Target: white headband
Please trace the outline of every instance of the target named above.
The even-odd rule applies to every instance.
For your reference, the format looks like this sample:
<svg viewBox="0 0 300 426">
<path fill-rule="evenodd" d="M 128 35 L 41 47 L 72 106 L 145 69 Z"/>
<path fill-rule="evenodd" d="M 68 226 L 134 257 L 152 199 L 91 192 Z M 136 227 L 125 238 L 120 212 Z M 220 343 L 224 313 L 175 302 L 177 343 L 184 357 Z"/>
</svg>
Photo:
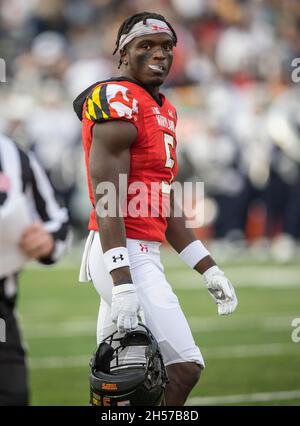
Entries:
<svg viewBox="0 0 300 426">
<path fill-rule="evenodd" d="M 123 49 L 126 44 L 127 44 L 135 38 L 141 36 L 150 34 L 163 33 L 168 33 L 173 39 L 173 34 L 168 25 L 163 21 L 155 19 L 147 19 L 145 24 L 141 21 L 135 24 L 132 28 L 128 34 L 123 34 L 120 38 L 119 46 L 119 50 Z"/>
</svg>

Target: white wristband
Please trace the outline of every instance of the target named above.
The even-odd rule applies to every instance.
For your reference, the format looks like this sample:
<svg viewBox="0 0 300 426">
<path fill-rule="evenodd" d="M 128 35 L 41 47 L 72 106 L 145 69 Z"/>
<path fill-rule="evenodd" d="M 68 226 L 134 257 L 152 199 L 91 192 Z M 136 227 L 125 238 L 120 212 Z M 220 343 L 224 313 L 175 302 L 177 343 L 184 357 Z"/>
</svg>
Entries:
<svg viewBox="0 0 300 426">
<path fill-rule="evenodd" d="M 130 266 L 128 252 L 126 247 L 117 247 L 109 250 L 104 253 L 103 254 L 104 262 L 107 268 L 108 272 L 111 272 L 112 270 L 126 266 Z"/>
<path fill-rule="evenodd" d="M 202 260 L 205 257 L 210 255 L 210 253 L 205 247 L 200 240 L 196 240 L 191 243 L 184 248 L 179 254 L 183 261 L 192 268 L 194 268 L 198 262 Z"/>
</svg>

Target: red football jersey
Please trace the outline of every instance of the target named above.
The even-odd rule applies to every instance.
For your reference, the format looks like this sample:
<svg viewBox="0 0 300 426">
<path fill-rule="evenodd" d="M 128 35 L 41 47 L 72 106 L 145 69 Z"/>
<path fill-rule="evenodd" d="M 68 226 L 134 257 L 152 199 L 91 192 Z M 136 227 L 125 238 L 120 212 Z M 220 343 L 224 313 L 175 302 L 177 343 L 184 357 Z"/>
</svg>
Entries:
<svg viewBox="0 0 300 426">
<path fill-rule="evenodd" d="M 124 218 L 127 238 L 155 241 L 164 241 L 167 224 L 167 220 L 170 192 L 170 185 L 176 176 L 177 172 L 176 145 L 176 138 L 175 131 L 177 119 L 176 110 L 164 95 L 160 94 L 161 100 L 161 107 L 145 88 L 124 78 L 102 82 L 92 88 L 84 103 L 82 114 L 82 137 L 85 153 L 87 171 L 89 194 L 93 209 L 90 217 L 89 230 L 98 230 L 89 169 L 89 156 L 92 139 L 92 130 L 95 123 L 100 123 L 109 120 L 124 120 L 132 123 L 137 128 L 137 137 L 130 149 L 130 172 L 128 177 L 127 206 Z"/>
</svg>

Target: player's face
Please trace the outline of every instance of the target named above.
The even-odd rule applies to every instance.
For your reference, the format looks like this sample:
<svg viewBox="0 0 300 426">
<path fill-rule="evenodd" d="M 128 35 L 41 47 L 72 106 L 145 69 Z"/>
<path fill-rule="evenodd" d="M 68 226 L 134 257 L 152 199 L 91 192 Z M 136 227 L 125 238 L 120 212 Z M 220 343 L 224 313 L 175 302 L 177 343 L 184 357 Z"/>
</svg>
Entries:
<svg viewBox="0 0 300 426">
<path fill-rule="evenodd" d="M 153 86 L 160 86 L 164 81 L 168 74 L 172 64 L 173 58 L 173 42 L 171 37 L 165 33 L 157 33 L 159 34 L 141 36 L 134 39 L 126 46 L 123 60 L 127 61 L 126 74 L 146 85 Z"/>
</svg>

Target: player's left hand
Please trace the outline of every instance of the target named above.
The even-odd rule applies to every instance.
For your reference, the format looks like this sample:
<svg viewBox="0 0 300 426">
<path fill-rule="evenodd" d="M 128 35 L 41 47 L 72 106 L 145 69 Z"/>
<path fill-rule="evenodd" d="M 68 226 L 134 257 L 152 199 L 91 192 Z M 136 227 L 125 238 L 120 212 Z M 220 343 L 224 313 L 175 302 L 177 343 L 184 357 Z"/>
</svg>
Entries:
<svg viewBox="0 0 300 426">
<path fill-rule="evenodd" d="M 218 306 L 218 315 L 227 315 L 232 313 L 236 308 L 238 303 L 234 289 L 232 285 L 229 280 L 225 277 L 224 272 L 219 269 L 218 266 L 213 266 L 203 273 L 203 277 L 209 292 Z"/>
<path fill-rule="evenodd" d="M 44 228 L 41 223 L 33 223 L 27 227 L 21 236 L 19 243 L 19 246 L 28 257 L 33 259 L 37 259 L 48 256 L 50 255 L 54 248 L 54 240 L 51 234 L 48 233 Z"/>
</svg>

